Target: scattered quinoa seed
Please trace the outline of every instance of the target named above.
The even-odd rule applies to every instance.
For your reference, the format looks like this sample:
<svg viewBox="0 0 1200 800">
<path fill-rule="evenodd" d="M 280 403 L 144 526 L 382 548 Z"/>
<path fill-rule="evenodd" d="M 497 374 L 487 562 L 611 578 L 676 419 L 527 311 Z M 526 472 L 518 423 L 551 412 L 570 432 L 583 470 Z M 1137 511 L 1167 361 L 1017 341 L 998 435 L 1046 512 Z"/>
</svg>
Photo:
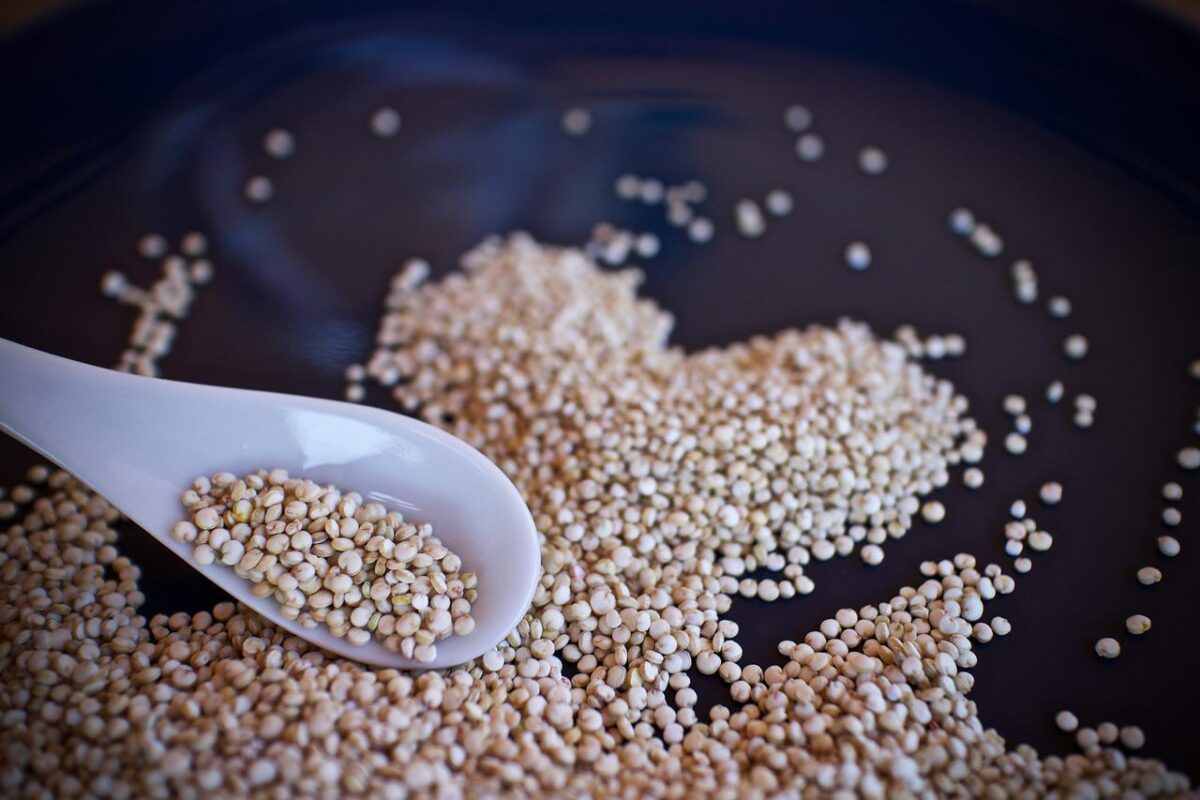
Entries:
<svg viewBox="0 0 1200 800">
<path fill-rule="evenodd" d="M 275 128 L 266 133 L 263 139 L 263 148 L 265 153 L 272 158 L 283 160 L 291 157 L 295 151 L 295 140 L 293 136 L 288 130 L 281 128 Z"/>
<path fill-rule="evenodd" d="M 781 189 L 773 189 L 766 196 L 764 205 L 769 214 L 773 216 L 780 217 L 786 216 L 792 212 L 794 206 L 792 195 L 786 191 Z"/>
<path fill-rule="evenodd" d="M 1059 711 L 1055 718 L 1055 723 L 1059 730 L 1069 733 L 1075 731 L 1078 727 L 1078 719 L 1071 711 Z"/>
<path fill-rule="evenodd" d="M 641 181 L 638 176 L 631 174 L 622 174 L 616 181 L 614 185 L 614 191 L 619 198 L 626 200 L 632 200 L 637 198 L 640 193 Z"/>
<path fill-rule="evenodd" d="M 862 242 L 857 241 L 847 245 L 844 256 L 847 266 L 856 271 L 866 270 L 871 264 L 871 252 L 868 246 Z"/>
<path fill-rule="evenodd" d="M 188 276 L 192 283 L 196 285 L 204 285 L 212 281 L 214 270 L 212 262 L 206 259 L 197 259 L 190 264 L 188 268 Z"/>
<path fill-rule="evenodd" d="M 652 258 L 659 253 L 661 245 L 658 236 L 652 233 L 642 233 L 635 240 L 634 248 L 638 255 L 643 258 Z"/>
<path fill-rule="evenodd" d="M 811 112 L 806 106 L 795 104 L 790 106 L 785 110 L 784 117 L 784 122 L 787 129 L 794 133 L 802 133 L 812 126 L 813 116 Z"/>
<path fill-rule="evenodd" d="M 1146 633 L 1151 629 L 1151 621 L 1149 617 L 1141 614 L 1136 614 L 1126 618 L 1126 629 L 1130 634 L 1139 635 Z"/>
<path fill-rule="evenodd" d="M 114 298 L 119 296 L 128 285 L 128 281 L 125 275 L 117 271 L 109 271 L 102 276 L 101 283 L 101 291 L 105 296 Z"/>
<path fill-rule="evenodd" d="M 180 252 L 184 255 L 193 258 L 199 258 L 205 255 L 208 249 L 208 238 L 198 231 L 192 231 L 185 234 L 180 241 Z"/>
<path fill-rule="evenodd" d="M 949 226 L 952 231 L 958 235 L 965 236 L 969 235 L 975 226 L 975 218 L 973 213 L 969 209 L 963 208 L 956 208 L 951 213 L 948 219 Z"/>
<path fill-rule="evenodd" d="M 1070 315 L 1072 306 L 1069 299 L 1061 295 L 1057 295 L 1050 298 L 1048 302 L 1048 310 L 1051 316 L 1055 318 L 1065 318 Z"/>
<path fill-rule="evenodd" d="M 189 264 L 184 255 L 201 254 L 207 250 L 207 240 L 201 233 L 194 231 L 184 235 L 179 243 L 182 254 L 168 254 L 161 260 L 162 276 L 147 288 L 132 286 L 124 274 L 114 271 L 107 272 L 101 279 L 101 292 L 119 303 L 136 309 L 138 314 L 131 331 L 127 347 L 115 366 L 116 370 L 150 376 L 157 376 L 157 362 L 169 353 L 175 337 L 177 323 L 187 316 L 194 296 L 194 287 L 209 282 L 213 270 L 211 262 L 198 258 Z M 157 249 L 156 243 L 146 250 Z M 156 238 L 166 241 L 163 237 L 153 234 Z"/>
<path fill-rule="evenodd" d="M 880 175 L 887 169 L 888 161 L 886 154 L 879 147 L 869 146 L 863 148 L 858 155 L 858 164 L 860 169 L 866 174 L 874 176 Z"/>
<path fill-rule="evenodd" d="M 1137 572 L 1137 579 L 1140 584 L 1148 586 L 1156 584 L 1162 580 L 1162 573 L 1157 567 L 1141 567 Z"/>
<path fill-rule="evenodd" d="M 262 204 L 271 199 L 274 189 L 272 181 L 268 178 L 261 175 L 251 177 L 246 183 L 244 190 L 245 197 L 250 201 L 257 204 Z"/>
<path fill-rule="evenodd" d="M 148 233 L 141 237 L 138 242 L 137 249 L 139 254 L 148 259 L 159 259 L 166 255 L 168 247 L 166 239 L 161 235 L 153 233 Z"/>
<path fill-rule="evenodd" d="M 1158 549 L 1162 555 L 1172 558 L 1177 556 L 1181 551 L 1181 546 L 1179 541 L 1174 537 L 1169 535 L 1159 536 L 1157 541 Z"/>
<path fill-rule="evenodd" d="M 935 500 L 931 501 L 927 501 L 921 508 L 922 517 L 930 524 L 937 524 L 944 520 L 946 513 L 944 505 L 938 501 Z"/>
<path fill-rule="evenodd" d="M 1027 540 L 1030 548 L 1035 551 L 1040 552 L 1048 551 L 1052 547 L 1053 541 L 1052 535 L 1047 532 L 1038 530 L 1030 533 Z"/>
<path fill-rule="evenodd" d="M 1043 484 L 1039 492 L 1040 500 L 1047 505 L 1056 505 L 1061 501 L 1063 494 L 1063 488 L 1061 484 L 1057 482 L 1048 482 Z"/>
<path fill-rule="evenodd" d="M 765 232 L 766 222 L 761 210 L 757 203 L 748 199 L 741 199 L 735 206 L 735 227 L 741 235 L 748 238 L 757 238 Z"/>
<path fill-rule="evenodd" d="M 813 162 L 820 160 L 824 153 L 825 146 L 822 138 L 818 135 L 814 133 L 806 133 L 797 138 L 795 145 L 795 151 L 797 155 L 802 161 Z"/>
<path fill-rule="evenodd" d="M 373 112 L 369 120 L 369 126 L 372 133 L 379 138 L 393 138 L 399 133 L 402 123 L 400 113 L 393 108 L 384 105 Z"/>
<path fill-rule="evenodd" d="M 988 258 L 998 257 L 1003 251 L 1003 241 L 997 233 L 988 225 L 977 222 L 968 234 L 968 238 L 970 242 L 980 254 Z"/>
<path fill-rule="evenodd" d="M 1063 345 L 1063 350 L 1067 357 L 1073 360 L 1081 360 L 1087 355 L 1088 349 L 1088 342 L 1086 338 L 1080 334 L 1072 334 L 1065 339 Z"/>
<path fill-rule="evenodd" d="M 582 136 L 589 132 L 592 122 L 592 114 L 584 107 L 571 107 L 564 112 L 561 119 L 561 125 L 564 132 L 571 136 Z"/>
<path fill-rule="evenodd" d="M 699 244 L 706 243 L 711 240 L 714 234 L 714 226 L 711 220 L 704 217 L 696 217 L 688 226 L 687 230 L 689 239 L 694 242 Z"/>
<path fill-rule="evenodd" d="M 1096 642 L 1095 649 L 1096 654 L 1102 658 L 1107 659 L 1113 659 L 1120 655 L 1121 649 L 1119 643 L 1114 639 L 1110 637 L 1105 637 L 1100 639 Z"/>
<path fill-rule="evenodd" d="M 1178 465 L 1185 470 L 1192 471 L 1200 468 L 1200 448 L 1188 446 L 1178 451 L 1177 460 Z"/>
<path fill-rule="evenodd" d="M 1145 743 L 1145 736 L 1141 728 L 1134 726 L 1125 726 L 1120 729 L 1119 738 L 1122 745 L 1128 749 L 1133 750 L 1137 750 L 1143 747 Z"/>
<path fill-rule="evenodd" d="M 655 205 L 663 202 L 666 190 L 662 182 L 654 178 L 646 178 L 641 181 L 638 198 L 643 204 L 650 205 Z"/>
</svg>

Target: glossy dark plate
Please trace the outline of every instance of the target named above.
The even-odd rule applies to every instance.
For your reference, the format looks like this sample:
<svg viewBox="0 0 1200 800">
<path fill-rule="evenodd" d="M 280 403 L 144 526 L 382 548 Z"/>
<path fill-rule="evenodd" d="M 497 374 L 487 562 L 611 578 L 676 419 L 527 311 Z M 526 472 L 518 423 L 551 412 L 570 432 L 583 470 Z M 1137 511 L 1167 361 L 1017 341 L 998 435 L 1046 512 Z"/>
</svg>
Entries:
<svg viewBox="0 0 1200 800">
<path fill-rule="evenodd" d="M 1142 725 L 1148 754 L 1199 775 L 1193 721 L 1200 712 L 1200 685 L 1190 677 L 1200 657 L 1194 622 L 1200 561 L 1195 540 L 1200 480 L 1175 468 L 1174 452 L 1191 443 L 1200 389 L 1185 370 L 1200 354 L 1197 118 L 1200 59 L 1195 34 L 1136 7 L 1118 5 L 868 4 L 605 4 L 603 13 L 575 5 L 337 10 L 318 3 L 88 3 L 3 44 L 0 169 L 0 336 L 94 363 L 113 364 L 123 346 L 133 313 L 98 295 L 99 275 L 116 267 L 144 285 L 159 269 L 133 252 L 146 230 L 177 238 L 192 228 L 209 234 L 218 277 L 202 291 L 162 369 L 166 377 L 339 397 L 342 367 L 367 355 L 387 280 L 403 258 L 421 254 L 444 270 L 485 235 L 522 227 L 552 242 L 581 243 L 599 220 L 660 233 L 664 252 L 646 264 L 646 292 L 677 315 L 675 340 L 689 349 L 849 314 L 885 333 L 908 321 L 924 332 L 961 332 L 970 341 L 967 357 L 929 367 L 957 383 L 992 436 L 983 490 L 946 489 L 947 521 L 935 529 L 920 524 L 873 570 L 852 557 L 815 568 L 815 594 L 773 606 L 739 600 L 734 607 L 749 662 L 771 664 L 778 639 L 797 638 L 840 607 L 877 602 L 919 578 L 917 563 L 965 551 L 1004 563 L 1002 526 L 1011 500 L 1025 497 L 1056 542 L 1014 593 L 988 609 L 1013 621 L 1013 634 L 981 647 L 973 697 L 986 724 L 1045 753 L 1068 752 L 1073 744 L 1053 727 L 1054 712 L 1069 707 L 1084 721 Z M 617 200 L 611 183 L 626 171 L 669 180 L 703 179 L 719 233 L 707 247 L 691 244 L 654 209 Z M 216 594 L 143 534 L 130 530 L 124 540 L 147 571 L 148 610 L 202 607 Z M 795 194 L 797 210 L 753 242 L 733 234 L 732 203 L 778 186 Z M 1075 310 L 1065 322 L 1013 301 L 1007 265 L 1021 256 L 1037 263 L 1043 296 L 1068 294 Z M 964 204 L 1001 232 L 1008 246 L 1002 259 L 983 260 L 947 229 L 946 214 Z M 1156 555 L 1162 481 L 1183 482 L 1183 555 L 1169 562 Z M 815 165 L 798 162 L 780 115 L 794 101 L 811 107 L 828 150 Z M 1035 422 L 1028 455 L 1003 454 L 1002 397 L 1012 391 L 1029 397 Z M 1069 404 L 1047 407 L 1041 391 L 1054 378 L 1099 397 L 1098 424 L 1087 432 L 1071 426 Z M 265 158 L 259 139 L 276 124 L 294 131 L 299 151 L 286 163 Z M 403 132 L 394 141 L 372 138 L 365 121 L 383 103 L 403 113 Z M 9 441 L 0 442 L 0 482 L 14 483 L 34 457 Z M 582 139 L 562 135 L 558 115 L 577 103 L 592 109 L 594 129 Z M 276 198 L 262 208 L 244 202 L 241 184 L 260 170 L 275 180 Z M 855 167 L 855 153 L 869 143 L 888 151 L 889 172 L 871 179 Z M 846 270 L 840 253 L 855 238 L 871 244 L 875 262 L 865 274 Z M 1093 352 L 1082 364 L 1063 359 L 1059 342 L 1075 330 L 1088 335 Z M 1054 478 L 1067 487 L 1063 505 L 1043 510 L 1034 501 L 1038 485 Z M 1125 645 L 1119 660 L 1100 664 L 1091 644 L 1110 633 Z M 1159 564 L 1167 579 L 1153 590 L 1138 586 L 1132 573 L 1145 564 Z M 1131 613 L 1149 614 L 1155 629 L 1136 642 L 1122 630 Z M 709 703 L 723 697 L 720 684 L 700 680 Z"/>
</svg>

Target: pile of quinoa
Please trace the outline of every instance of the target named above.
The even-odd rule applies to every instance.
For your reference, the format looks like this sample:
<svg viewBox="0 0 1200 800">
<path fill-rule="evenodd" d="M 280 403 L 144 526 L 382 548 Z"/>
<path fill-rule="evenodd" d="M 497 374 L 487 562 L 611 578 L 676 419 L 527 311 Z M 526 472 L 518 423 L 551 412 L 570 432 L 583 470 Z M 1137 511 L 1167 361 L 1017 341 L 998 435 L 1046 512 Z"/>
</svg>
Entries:
<svg viewBox="0 0 1200 800">
<path fill-rule="evenodd" d="M 604 272 L 578 251 L 549 248 L 516 236 L 487 242 L 464 258 L 463 272 L 429 284 L 419 262 L 397 275 L 366 375 L 391 388 L 398 404 L 476 444 L 508 473 L 530 504 L 541 538 L 544 575 L 529 613 L 497 648 L 460 668 L 414 673 L 377 669 L 331 657 L 230 602 L 197 614 L 142 617 L 138 569 L 117 549 L 116 512 L 65 473 L 37 472 L 0 507 L 0 721 L 0 786 L 7 796 L 369 796 L 769 796 L 780 792 L 808 797 L 1181 795 L 1188 779 L 1087 735 L 1076 755 L 1042 758 L 1027 745 L 1012 749 L 980 721 L 970 695 L 977 643 L 1008 632 L 1006 620 L 986 617 L 987 601 L 1016 587 L 1014 578 L 963 553 L 926 567 L 921 582 L 877 603 L 840 611 L 813 631 L 779 631 L 780 666 L 745 664 L 728 610 L 735 591 L 777 601 L 815 590 L 804 568 L 812 560 L 882 548 L 908 531 L 924 497 L 947 482 L 955 465 L 979 460 L 985 441 L 952 386 L 923 372 L 898 344 L 878 340 L 861 324 L 793 331 L 690 355 L 666 346 L 671 317 L 636 294 L 637 271 Z M 729 685 L 728 700 L 701 715 L 691 671 L 719 674 Z M 750 579 L 762 567 L 774 578 Z"/>
<path fill-rule="evenodd" d="M 218 562 L 232 568 L 238 576 L 250 582 L 256 597 L 271 597 L 280 604 L 283 616 L 311 629 L 323 624 L 330 633 L 360 647 L 376 637 L 388 648 L 425 665 L 437 658 L 437 641 L 474 631 L 471 603 L 477 598 L 476 574 L 461 570 L 463 560 L 440 542 L 429 523 L 416 525 L 377 502 L 364 502 L 363 495 L 291 476 L 282 467 L 238 477 L 229 471 L 198 477 L 181 498 L 190 518 L 178 522 L 171 531 L 175 539 L 193 545 L 192 558 L 203 567 Z"/>
</svg>

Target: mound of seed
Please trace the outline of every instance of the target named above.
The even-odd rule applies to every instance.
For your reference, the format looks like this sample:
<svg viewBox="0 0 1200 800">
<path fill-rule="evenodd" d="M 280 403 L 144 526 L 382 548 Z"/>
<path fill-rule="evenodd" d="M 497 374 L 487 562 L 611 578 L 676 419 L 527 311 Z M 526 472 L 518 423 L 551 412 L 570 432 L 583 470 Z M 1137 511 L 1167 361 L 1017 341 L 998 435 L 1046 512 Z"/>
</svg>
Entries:
<svg viewBox="0 0 1200 800">
<path fill-rule="evenodd" d="M 528 617 L 498 649 L 459 669 L 407 674 L 330 657 L 239 606 L 221 602 L 210 612 L 141 616 L 140 570 L 117 550 L 117 511 L 65 473 L 38 470 L 42 484 L 17 493 L 23 501 L 0 509 L 0 588 L 0 789 L 10 797 L 267 797 L 367 795 L 388 798 L 479 795 L 722 797 L 775 794 L 877 798 L 901 796 L 1180 796 L 1188 792 L 1188 780 L 1157 762 L 1127 755 L 1098 736 L 1080 738 L 1078 754 L 1041 758 L 1027 745 L 1007 752 L 1002 737 L 982 725 L 970 699 L 975 642 L 1009 632 L 1003 617 L 984 622 L 985 603 L 1016 585 L 993 564 L 980 572 L 969 555 L 921 566 L 927 580 L 879 604 L 842 610 L 797 642 L 781 640 L 779 664 L 731 666 L 730 701 L 700 718 L 682 672 L 664 690 L 639 686 L 621 693 L 607 682 L 587 688 L 563 675 L 561 660 L 546 649 L 542 621 Z M 591 614 L 578 622 L 600 639 L 600 623 Z"/>
<path fill-rule="evenodd" d="M 376 637 L 387 647 L 424 664 L 436 659 L 436 642 L 452 635 L 466 635 L 476 627 L 470 609 L 477 596 L 475 574 L 462 571 L 462 561 L 435 537 L 430 524 L 415 525 L 376 502 L 364 503 L 361 495 L 290 476 L 284 469 L 262 470 L 239 479 L 228 471 L 197 479 L 181 500 L 191 516 L 173 527 L 174 538 L 193 545 L 192 557 L 203 566 L 217 562 L 233 567 L 238 576 L 253 583 L 254 595 L 278 600 L 284 616 L 310 628 L 324 623 L 333 635 L 360 646 Z"/>
<path fill-rule="evenodd" d="M 418 266 L 399 276 L 369 371 L 409 407 L 478 443 L 518 481 L 541 531 L 544 576 L 529 613 L 497 648 L 461 668 L 408 675 L 329 657 L 233 604 L 148 619 L 139 614 L 138 570 L 116 550 L 115 511 L 63 473 L 24 493 L 0 539 L 0 784 L 8 794 L 135 797 L 440 796 L 656 797 L 1157 796 L 1186 794 L 1188 779 L 1097 736 L 1078 741 L 1080 753 L 1042 758 L 1026 745 L 1012 750 L 981 722 L 970 696 L 978 644 L 1009 633 L 1008 620 L 985 613 L 992 599 L 1015 590 L 1015 578 L 966 554 L 922 565 L 922 581 L 879 603 L 841 610 L 810 632 L 779 629 L 779 659 L 761 666 L 744 662 L 734 622 L 722 618 L 749 571 L 765 565 L 777 575 L 756 588 L 768 602 L 814 590 L 805 564 L 904 536 L 925 495 L 945 482 L 954 463 L 981 455 L 982 436 L 964 416 L 965 402 L 910 362 L 901 347 L 877 340 L 861 325 L 793 332 L 689 356 L 664 346 L 670 318 L 634 293 L 636 273 L 604 273 L 580 255 L 519 240 L 490 243 L 467 258 L 467 272 L 418 289 Z M 693 673 L 716 673 L 729 686 L 727 702 L 698 713 Z"/>
</svg>

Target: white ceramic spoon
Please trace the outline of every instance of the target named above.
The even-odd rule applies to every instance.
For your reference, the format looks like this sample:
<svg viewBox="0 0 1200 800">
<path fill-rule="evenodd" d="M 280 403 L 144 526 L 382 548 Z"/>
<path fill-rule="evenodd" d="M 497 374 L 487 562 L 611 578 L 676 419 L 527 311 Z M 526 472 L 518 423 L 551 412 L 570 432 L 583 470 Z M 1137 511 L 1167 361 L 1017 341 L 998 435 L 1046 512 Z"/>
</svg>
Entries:
<svg viewBox="0 0 1200 800">
<path fill-rule="evenodd" d="M 539 542 L 531 516 L 518 491 L 499 468 L 471 446 L 429 424 L 376 408 L 328 400 L 147 378 L 81 364 L 0 339 L 0 429 L 74 474 L 204 576 L 272 622 L 329 651 L 369 664 L 408 668 L 453 666 L 478 656 L 495 646 L 519 621 L 531 603 L 541 571 Z M 283 617 L 275 599 L 254 597 L 250 584 L 221 563 L 202 567 L 190 558 L 192 546 L 175 540 L 169 531 L 186 514 L 179 497 L 195 477 L 223 470 L 240 474 L 273 467 L 369 496 L 419 522 L 431 522 L 436 535 L 463 559 L 464 568 L 477 573 L 479 595 L 472 612 L 478 624 L 472 633 L 437 642 L 437 659 L 423 666 L 373 641 L 360 647 L 331 635 L 323 624 L 311 630 Z"/>
</svg>

